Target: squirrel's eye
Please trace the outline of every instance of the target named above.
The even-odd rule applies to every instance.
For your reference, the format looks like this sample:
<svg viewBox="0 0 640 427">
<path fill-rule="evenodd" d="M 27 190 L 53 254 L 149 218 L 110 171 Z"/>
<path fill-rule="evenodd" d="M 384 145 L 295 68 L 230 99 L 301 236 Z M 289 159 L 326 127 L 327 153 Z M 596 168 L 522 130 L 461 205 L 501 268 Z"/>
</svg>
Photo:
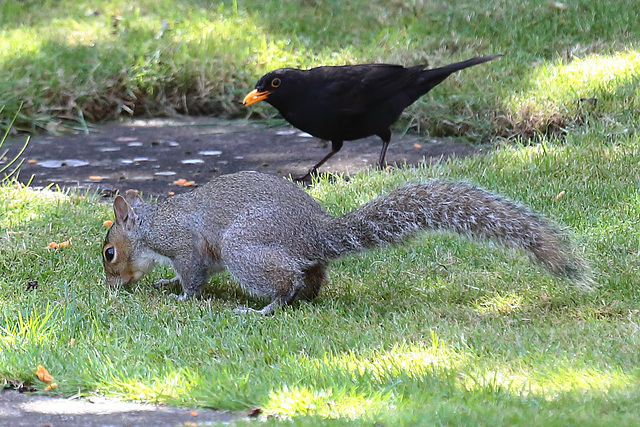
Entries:
<svg viewBox="0 0 640 427">
<path fill-rule="evenodd" d="M 115 248 L 113 247 L 109 247 L 104 250 L 104 257 L 107 262 L 112 263 L 115 258 Z"/>
<path fill-rule="evenodd" d="M 271 86 L 275 88 L 279 87 L 281 83 L 281 80 L 278 78 L 274 78 L 271 82 Z"/>
</svg>

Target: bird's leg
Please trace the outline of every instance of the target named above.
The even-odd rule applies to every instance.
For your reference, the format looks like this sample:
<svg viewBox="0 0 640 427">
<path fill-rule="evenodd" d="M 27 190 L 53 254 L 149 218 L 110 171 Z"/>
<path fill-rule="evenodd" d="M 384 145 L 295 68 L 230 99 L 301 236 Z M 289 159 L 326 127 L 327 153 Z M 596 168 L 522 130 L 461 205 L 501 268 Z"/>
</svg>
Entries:
<svg viewBox="0 0 640 427">
<path fill-rule="evenodd" d="M 331 141 L 331 145 L 332 149 L 328 154 L 315 165 L 311 168 L 307 174 L 303 176 L 292 179 L 297 182 L 305 182 L 310 181 L 311 177 L 317 174 L 318 168 L 322 165 L 342 148 L 343 144 L 343 140 L 335 140 Z"/>
<path fill-rule="evenodd" d="M 388 128 L 385 132 L 378 133 L 377 135 L 382 139 L 383 145 L 380 155 L 379 160 L 379 167 L 384 170 L 386 163 L 385 165 L 385 160 L 387 149 L 389 145 L 391 137 L 391 132 Z"/>
<path fill-rule="evenodd" d="M 315 165 L 312 167 L 308 173 L 309 175 L 313 175 L 317 173 L 317 169 L 322 165 L 342 148 L 343 144 L 343 140 L 334 140 L 332 141 L 331 142 L 331 151 L 322 159 Z"/>
<path fill-rule="evenodd" d="M 385 167 L 385 159 L 386 153 L 389 143 L 389 141 L 383 141 L 383 145 L 380 156 L 379 161 L 379 165 L 380 169 L 384 169 Z"/>
</svg>

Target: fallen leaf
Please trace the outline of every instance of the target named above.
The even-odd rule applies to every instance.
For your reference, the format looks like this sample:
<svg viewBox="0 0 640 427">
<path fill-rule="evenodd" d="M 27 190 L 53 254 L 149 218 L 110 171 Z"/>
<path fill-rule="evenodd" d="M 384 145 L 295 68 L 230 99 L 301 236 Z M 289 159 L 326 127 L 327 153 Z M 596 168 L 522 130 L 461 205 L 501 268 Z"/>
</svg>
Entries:
<svg viewBox="0 0 640 427">
<path fill-rule="evenodd" d="M 51 383 L 54 379 L 42 365 L 38 365 L 36 374 L 40 381 L 47 383 Z"/>
<path fill-rule="evenodd" d="M 170 196 L 174 196 L 175 194 L 175 192 L 171 191 L 169 191 L 168 194 Z"/>
<path fill-rule="evenodd" d="M 112 226 L 113 225 L 113 221 L 111 220 L 107 220 L 103 222 L 103 226 L 108 227 Z"/>
<path fill-rule="evenodd" d="M 48 391 L 49 391 L 57 387 L 57 384 L 56 383 L 52 383 L 43 390 Z"/>
<path fill-rule="evenodd" d="M 97 176 L 89 176 L 89 180 L 98 181 L 105 179 L 103 178 L 105 177 Z"/>
<path fill-rule="evenodd" d="M 28 281 L 27 284 L 26 291 L 38 289 L 38 281 L 36 280 L 31 280 L 33 281 Z"/>
<path fill-rule="evenodd" d="M 75 343 L 75 338 L 71 338 L 69 345 L 69 346 L 73 346 Z"/>
<path fill-rule="evenodd" d="M 414 143 L 414 148 L 418 149 L 421 148 L 421 145 L 417 143 Z"/>
<path fill-rule="evenodd" d="M 66 247 L 70 245 L 71 243 L 71 238 L 66 241 L 62 242 L 57 245 L 60 247 Z"/>
<path fill-rule="evenodd" d="M 195 417 L 196 415 L 197 417 L 198 413 L 194 411 L 192 411 L 191 410 L 190 415 Z"/>
<path fill-rule="evenodd" d="M 33 159 L 30 159 L 26 162 L 29 164 L 33 164 L 37 163 L 37 161 Z"/>
<path fill-rule="evenodd" d="M 66 241 L 59 243 L 54 242 L 50 242 L 47 247 L 49 249 L 57 249 L 61 247 L 66 247 L 70 245 L 71 243 L 71 238 Z"/>
<path fill-rule="evenodd" d="M 567 191 L 563 190 L 556 196 L 555 200 L 558 200 L 566 194 L 566 192 Z"/>
<path fill-rule="evenodd" d="M 195 184 L 195 181 L 187 181 L 186 179 L 182 178 L 179 179 L 174 181 L 173 183 L 174 185 L 185 186 L 191 186 Z"/>
</svg>

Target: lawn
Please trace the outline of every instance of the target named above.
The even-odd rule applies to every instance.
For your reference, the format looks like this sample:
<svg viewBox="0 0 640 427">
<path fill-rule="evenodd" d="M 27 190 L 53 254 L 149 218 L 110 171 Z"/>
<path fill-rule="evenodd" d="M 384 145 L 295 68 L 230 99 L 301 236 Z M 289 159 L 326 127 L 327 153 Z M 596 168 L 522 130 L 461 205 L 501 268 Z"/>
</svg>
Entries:
<svg viewBox="0 0 640 427">
<path fill-rule="evenodd" d="M 548 0 L 516 1 L 452 2 L 444 0 L 322 1 L 220 1 L 195 0 L 163 1 L 150 0 L 128 1 L 25 0 L 0 2 L 0 67 L 4 72 L 0 84 L 1 125 L 5 127 L 22 105 L 18 129 L 55 131 L 70 127 L 85 128 L 88 122 L 138 114 L 211 114 L 229 117 L 274 116 L 274 110 L 267 105 L 246 110 L 239 102 L 264 72 L 283 66 L 304 67 L 361 62 L 424 63 L 437 66 L 479 55 L 504 53 L 504 59 L 458 73 L 410 108 L 398 126 L 441 135 L 462 135 L 477 142 L 493 135 L 506 136 L 564 130 L 585 122 L 592 114 L 605 114 L 613 120 L 638 108 L 637 92 L 640 58 L 634 48 L 640 37 L 636 0 L 605 1 L 585 0 L 566 2 L 565 7 L 551 7 Z M 580 98 L 599 100 L 596 113 L 590 103 L 580 102 Z"/>
<path fill-rule="evenodd" d="M 234 314 L 233 308 L 248 302 L 227 275 L 213 278 L 203 299 L 181 302 L 150 287 L 152 282 L 171 273 L 161 269 L 129 290 L 106 290 L 99 258 L 105 220 L 112 218 L 110 205 L 96 196 L 35 191 L 5 185 L 0 192 L 0 271 L 0 377 L 15 384 L 25 382 L 44 388 L 33 373 L 39 363 L 47 368 L 58 384 L 53 394 L 104 394 L 130 399 L 238 410 L 259 406 L 267 413 L 315 423 L 327 418 L 359 423 L 492 424 L 636 424 L 638 420 L 639 305 L 638 284 L 640 198 L 638 194 L 640 152 L 635 136 L 604 143 L 592 136 L 545 141 L 543 146 L 505 148 L 487 156 L 445 163 L 432 167 L 359 175 L 349 182 L 321 183 L 310 190 L 334 215 L 345 212 L 394 186 L 435 177 L 470 180 L 521 202 L 567 226 L 580 252 L 591 264 L 597 288 L 587 294 L 546 273 L 520 253 L 450 235 L 429 234 L 408 245 L 349 257 L 331 265 L 331 283 L 314 302 L 290 307 L 269 318 Z M 69 241 L 69 246 L 48 250 L 49 242 Z M 39 281 L 37 290 L 26 290 L 29 279 Z M 248 300 L 249 305 L 261 308 L 261 301 Z"/>
<path fill-rule="evenodd" d="M 34 371 L 41 364 L 54 376 L 57 387 L 47 393 L 67 396 L 99 394 L 137 400 L 242 411 L 259 406 L 273 423 L 289 420 L 296 425 L 637 425 L 640 421 L 640 293 L 640 142 L 637 137 L 640 21 L 635 2 L 566 1 L 566 8 L 544 1 L 445 2 L 437 1 L 271 2 L 79 2 L 59 1 L 2 2 L 0 54 L 4 74 L 0 94 L 6 126 L 22 103 L 17 128 L 58 130 L 142 111 L 158 114 L 174 111 L 244 117 L 250 114 L 237 103 L 264 71 L 280 66 L 373 61 L 440 65 L 480 54 L 507 53 L 503 59 L 458 73 L 410 108 L 397 126 L 433 135 L 454 135 L 493 143 L 497 149 L 481 156 L 410 169 L 359 174 L 348 181 L 320 182 L 309 190 L 333 215 L 345 213 L 398 185 L 433 178 L 470 181 L 522 203 L 564 226 L 581 255 L 590 263 L 596 287 L 588 293 L 550 276 L 519 252 L 447 234 L 427 234 L 406 245 L 343 258 L 330 267 L 331 284 L 313 302 L 297 304 L 267 318 L 233 313 L 237 305 L 261 306 L 261 301 L 247 300 L 227 274 L 212 279 L 203 298 L 180 302 L 150 285 L 171 272 L 161 268 L 130 289 L 107 290 L 99 257 L 107 220 L 112 219 L 110 202 L 95 195 L 72 192 L 37 192 L 8 181 L 0 185 L 0 378 L 11 384 L 29 384 L 44 390 Z M 252 116 L 275 116 L 269 106 L 252 109 Z M 51 249 L 49 243 L 70 241 L 70 245 Z M 26 289 L 36 279 L 37 289 Z"/>
</svg>

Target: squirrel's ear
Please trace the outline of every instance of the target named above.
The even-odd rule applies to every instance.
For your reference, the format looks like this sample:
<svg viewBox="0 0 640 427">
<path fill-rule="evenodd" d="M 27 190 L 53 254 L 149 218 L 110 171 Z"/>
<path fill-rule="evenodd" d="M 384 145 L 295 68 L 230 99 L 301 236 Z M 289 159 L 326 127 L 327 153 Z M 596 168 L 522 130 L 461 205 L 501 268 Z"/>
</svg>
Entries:
<svg viewBox="0 0 640 427">
<path fill-rule="evenodd" d="M 130 205 L 125 198 L 121 196 L 117 196 L 114 201 L 114 210 L 116 221 L 116 223 L 124 227 L 128 230 L 131 230 L 135 224 L 136 216 L 133 210 Z"/>
</svg>

